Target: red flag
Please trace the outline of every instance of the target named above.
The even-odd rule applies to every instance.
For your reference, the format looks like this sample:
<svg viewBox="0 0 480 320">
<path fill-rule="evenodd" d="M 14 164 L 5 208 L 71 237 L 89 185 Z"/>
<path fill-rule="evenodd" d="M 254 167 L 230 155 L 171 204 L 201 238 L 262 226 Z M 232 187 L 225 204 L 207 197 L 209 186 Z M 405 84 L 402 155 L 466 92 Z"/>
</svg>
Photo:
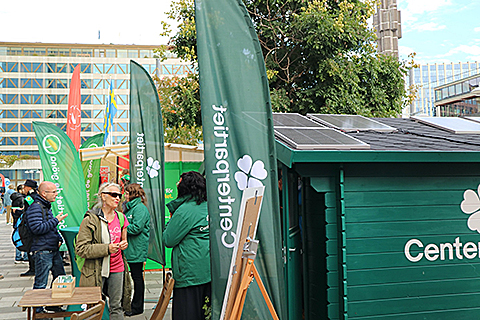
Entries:
<svg viewBox="0 0 480 320">
<path fill-rule="evenodd" d="M 81 130 L 81 104 L 80 81 L 80 65 L 78 64 L 75 68 L 72 77 L 69 94 L 68 102 L 67 125 L 66 133 L 69 136 L 78 152 L 81 142 L 80 136 Z"/>
</svg>

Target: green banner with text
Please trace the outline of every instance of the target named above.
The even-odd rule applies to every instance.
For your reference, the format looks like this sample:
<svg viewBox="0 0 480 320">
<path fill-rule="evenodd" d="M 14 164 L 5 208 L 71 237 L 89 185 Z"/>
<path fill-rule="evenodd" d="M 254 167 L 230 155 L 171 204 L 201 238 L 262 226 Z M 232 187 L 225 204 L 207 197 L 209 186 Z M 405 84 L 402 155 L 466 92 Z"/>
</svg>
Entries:
<svg viewBox="0 0 480 320">
<path fill-rule="evenodd" d="M 65 132 L 60 129 L 54 124 L 42 122 L 33 122 L 34 129 L 39 151 L 43 173 L 44 181 L 51 181 L 57 186 L 58 192 L 55 202 L 51 203 L 54 216 L 60 213 L 66 213 L 69 215 L 57 226 L 60 228 L 72 227 L 79 226 L 87 209 L 87 200 L 84 177 L 79 155 L 72 142 Z"/>
<path fill-rule="evenodd" d="M 96 195 L 98 192 L 100 177 L 100 170 L 101 158 L 98 159 L 94 159 L 81 162 L 83 170 L 87 197 L 88 207 L 91 208 L 95 205 L 96 201 Z M 80 149 L 95 148 L 103 146 L 104 137 L 104 133 L 100 133 L 89 138 L 81 145 Z"/>
<path fill-rule="evenodd" d="M 268 81 L 260 44 L 251 20 L 242 0 L 196 0 L 195 11 L 204 147 L 209 212 L 212 279 L 212 319 L 221 319 L 224 314 L 227 287 L 234 246 L 242 250 L 243 243 L 237 243 L 237 226 L 243 190 L 252 187 L 265 186 L 257 233 L 259 245 L 255 264 L 280 319 L 285 319 L 286 311 L 281 229 L 278 199 L 278 181 L 272 115 Z M 247 292 L 242 319 L 272 319 L 259 289 L 254 280 Z"/>
<path fill-rule="evenodd" d="M 149 258 L 165 266 L 165 252 L 162 237 L 165 221 L 164 143 L 163 139 L 164 135 L 161 108 L 157 91 L 152 79 L 142 66 L 131 60 L 130 67 L 130 140 L 129 148 L 130 160 L 130 174 L 131 182 L 140 184 L 146 193 L 147 205 L 151 218 L 151 231 L 148 258 Z"/>
</svg>

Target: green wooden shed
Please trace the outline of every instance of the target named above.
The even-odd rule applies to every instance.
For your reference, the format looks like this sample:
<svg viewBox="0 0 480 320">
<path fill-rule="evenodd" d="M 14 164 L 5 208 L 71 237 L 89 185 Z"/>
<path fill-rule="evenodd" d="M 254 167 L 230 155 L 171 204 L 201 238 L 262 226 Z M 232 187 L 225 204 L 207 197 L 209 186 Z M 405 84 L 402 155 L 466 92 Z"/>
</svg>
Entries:
<svg viewBox="0 0 480 320">
<path fill-rule="evenodd" d="M 357 116 L 338 116 L 274 114 L 274 120 L 281 192 L 289 319 L 375 319 L 424 320 L 480 319 L 480 124 L 471 119 L 451 118 L 368 119 Z"/>
</svg>

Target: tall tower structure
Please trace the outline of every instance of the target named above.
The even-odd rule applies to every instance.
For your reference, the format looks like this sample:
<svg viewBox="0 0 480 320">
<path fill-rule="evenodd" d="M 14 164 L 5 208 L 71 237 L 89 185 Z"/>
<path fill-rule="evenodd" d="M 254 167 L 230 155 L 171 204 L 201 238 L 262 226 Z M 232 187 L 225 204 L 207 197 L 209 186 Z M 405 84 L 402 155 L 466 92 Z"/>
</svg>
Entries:
<svg viewBox="0 0 480 320">
<path fill-rule="evenodd" d="M 374 15 L 373 20 L 373 24 L 376 30 L 378 48 L 378 52 L 383 53 L 397 57 L 399 56 L 398 49 L 398 41 L 401 37 L 401 17 L 400 12 L 397 8 L 397 0 L 381 0 L 381 2 L 377 7 L 377 11 Z"/>
</svg>

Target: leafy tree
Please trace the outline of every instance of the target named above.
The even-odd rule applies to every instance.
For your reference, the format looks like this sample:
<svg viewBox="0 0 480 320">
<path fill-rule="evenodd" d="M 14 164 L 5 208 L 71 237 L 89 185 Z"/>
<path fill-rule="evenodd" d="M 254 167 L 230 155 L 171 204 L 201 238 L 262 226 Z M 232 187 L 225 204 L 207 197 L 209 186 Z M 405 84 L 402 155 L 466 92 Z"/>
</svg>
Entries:
<svg viewBox="0 0 480 320">
<path fill-rule="evenodd" d="M 411 98 L 405 90 L 404 76 L 410 66 L 408 61 L 399 61 L 393 57 L 376 53 L 375 33 L 368 27 L 367 20 L 374 13 L 375 0 L 243 0 L 255 26 L 263 52 L 270 84 L 273 112 L 301 112 L 356 114 L 377 117 L 388 117 L 398 115 Z M 168 13 L 170 19 L 178 20 L 178 32 L 170 38 L 170 45 L 180 58 L 196 61 L 196 41 L 193 0 L 174 0 Z M 170 33 L 168 24 L 164 23 L 164 36 Z"/>
<path fill-rule="evenodd" d="M 163 122 L 165 133 L 165 142 L 192 145 L 196 145 L 202 140 L 201 121 L 198 74 L 190 74 L 185 77 L 167 77 L 160 79 L 156 77 L 157 88 L 162 109 Z"/>
</svg>

